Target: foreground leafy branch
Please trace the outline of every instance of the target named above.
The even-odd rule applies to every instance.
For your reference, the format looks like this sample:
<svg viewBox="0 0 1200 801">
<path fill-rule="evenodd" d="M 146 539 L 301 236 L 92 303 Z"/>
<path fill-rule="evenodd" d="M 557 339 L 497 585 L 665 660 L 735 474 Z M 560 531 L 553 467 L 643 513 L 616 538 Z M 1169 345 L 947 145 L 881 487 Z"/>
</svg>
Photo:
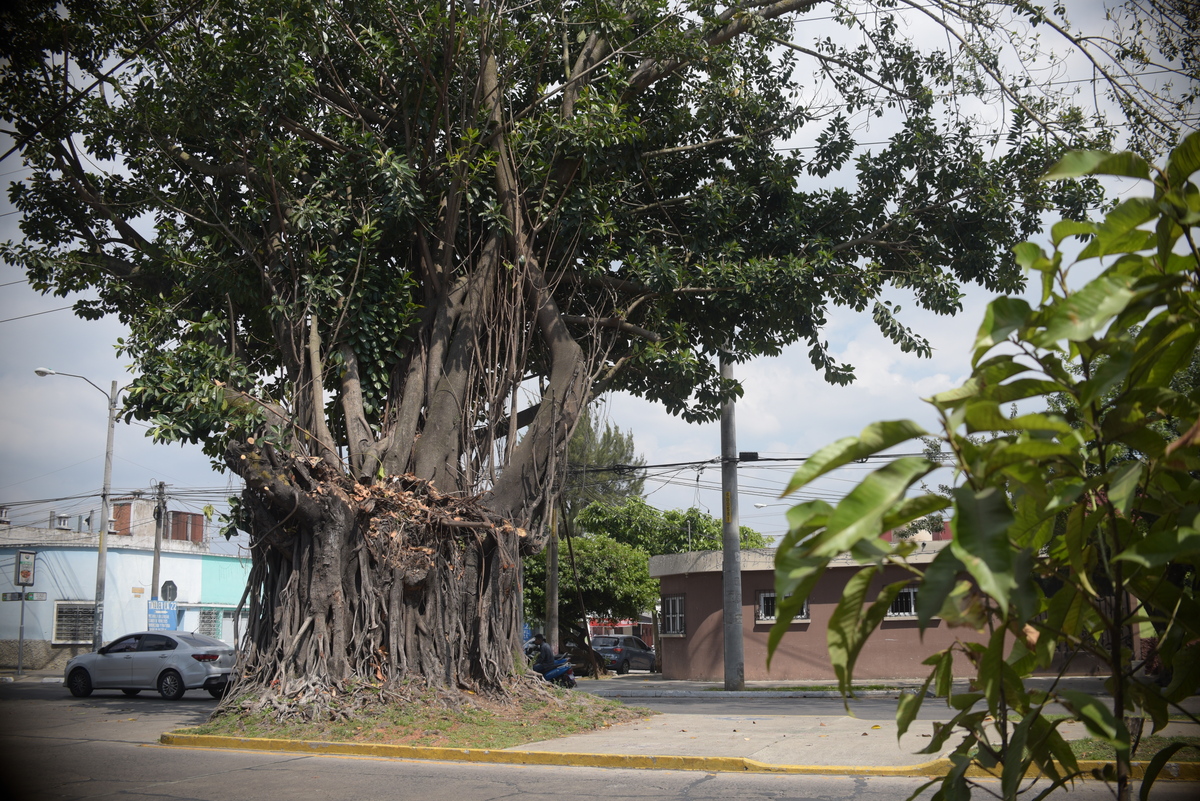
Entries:
<svg viewBox="0 0 1200 801">
<path fill-rule="evenodd" d="M 923 632 L 935 617 L 964 631 L 953 646 L 930 656 L 926 687 L 945 699 L 953 715 L 921 753 L 939 753 L 953 736 L 961 738 L 949 757 L 954 766 L 934 798 L 964 798 L 980 769 L 999 779 L 1003 798 L 1014 798 L 1044 780 L 1051 791 L 1080 775 L 1081 767 L 1045 708 L 1060 704 L 1095 737 L 1113 746 L 1117 759 L 1100 775 L 1115 782 L 1120 800 L 1132 795 L 1131 759 L 1144 720 L 1159 732 L 1173 711 L 1196 720 L 1179 705 L 1200 687 L 1200 605 L 1196 596 L 1200 539 L 1200 387 L 1177 379 L 1193 365 L 1200 342 L 1200 274 L 1195 229 L 1200 223 L 1200 191 L 1190 178 L 1200 167 L 1200 134 L 1192 133 L 1158 170 L 1132 153 L 1071 152 L 1049 171 L 1047 180 L 1106 175 L 1150 181 L 1154 196 L 1125 200 L 1099 223 L 1064 221 L 1052 227 L 1053 254 L 1029 242 L 1015 248 L 1019 263 L 1042 279 L 1041 305 L 1005 296 L 991 302 L 974 345 L 971 376 L 962 386 L 929 399 L 941 420 L 940 444 L 951 452 L 958 480 L 951 496 L 909 493 L 939 464 L 924 457 L 901 457 L 871 473 L 836 506 L 813 500 L 789 510 L 791 529 L 776 554 L 778 620 L 769 637 L 772 652 L 832 558 L 848 551 L 864 567 L 849 584 L 829 626 L 829 650 L 844 696 L 849 694 L 856 657 L 902 587 L 917 585 L 916 611 Z M 793 477 L 788 494 L 836 467 L 928 434 L 912 421 L 878 422 L 821 450 Z M 909 563 L 913 545 L 883 541 L 883 533 L 941 509 L 952 509 L 953 541 L 928 564 Z M 1053 682 L 1047 690 L 1028 690 L 1022 681 L 1037 672 L 1059 677 L 1086 662 L 1104 665 L 1111 704 Z M 1154 627 L 1163 681 L 1146 676 L 1142 656 L 1131 651 L 1134 627 Z M 926 695 L 903 696 L 896 715 L 901 736 L 913 722 Z M 1151 758 L 1145 774 L 1142 797 L 1177 748 L 1173 745 Z M 1099 260 L 1103 269 L 1077 290 L 1069 279 L 1073 266 Z M 885 564 L 906 568 L 912 579 L 882 586 L 879 576 Z M 969 664 L 973 677 L 969 692 L 953 693 L 953 675 Z M 1085 244 L 1069 265 L 1062 245 L 1076 238 Z M 1021 410 L 1011 416 L 1001 411 L 1015 402 Z"/>
</svg>

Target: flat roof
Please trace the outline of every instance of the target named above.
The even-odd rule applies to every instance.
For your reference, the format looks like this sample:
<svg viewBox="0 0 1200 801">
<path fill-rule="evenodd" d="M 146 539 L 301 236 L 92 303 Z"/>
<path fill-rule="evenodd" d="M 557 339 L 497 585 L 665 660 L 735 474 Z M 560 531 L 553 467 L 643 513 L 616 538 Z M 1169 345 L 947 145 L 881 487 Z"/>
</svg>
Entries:
<svg viewBox="0 0 1200 801">
<path fill-rule="evenodd" d="M 720 573 L 723 569 L 723 552 L 718 550 L 652 556 L 649 561 L 649 573 L 652 578 L 674 575 L 685 575 L 695 573 Z M 759 549 L 745 549 L 741 551 L 741 572 L 758 571 L 774 571 L 775 548 L 763 548 Z M 928 563 L 944 548 L 950 545 L 950 540 L 914 542 L 916 549 L 908 557 L 909 562 L 915 564 Z M 830 567 L 842 567 L 855 566 L 860 564 L 848 554 L 843 554 L 831 560 Z"/>
</svg>

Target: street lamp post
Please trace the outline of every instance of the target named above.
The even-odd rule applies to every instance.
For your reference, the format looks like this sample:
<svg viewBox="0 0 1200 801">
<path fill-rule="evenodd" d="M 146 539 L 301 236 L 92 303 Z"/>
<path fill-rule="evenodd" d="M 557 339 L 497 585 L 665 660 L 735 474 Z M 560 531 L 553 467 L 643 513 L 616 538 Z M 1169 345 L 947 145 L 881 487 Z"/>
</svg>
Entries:
<svg viewBox="0 0 1200 801">
<path fill-rule="evenodd" d="M 103 482 L 101 496 L 101 515 L 98 548 L 97 570 L 93 632 L 93 650 L 97 650 L 104 645 L 103 633 L 107 554 L 106 537 L 111 512 L 110 505 L 111 481 L 114 435 L 117 414 L 118 384 L 115 380 L 111 383 L 111 390 L 107 393 L 85 376 L 58 372 L 40 366 L 34 370 L 38 376 L 58 375 L 79 378 L 107 396 L 108 404 L 107 439 Z"/>
</svg>

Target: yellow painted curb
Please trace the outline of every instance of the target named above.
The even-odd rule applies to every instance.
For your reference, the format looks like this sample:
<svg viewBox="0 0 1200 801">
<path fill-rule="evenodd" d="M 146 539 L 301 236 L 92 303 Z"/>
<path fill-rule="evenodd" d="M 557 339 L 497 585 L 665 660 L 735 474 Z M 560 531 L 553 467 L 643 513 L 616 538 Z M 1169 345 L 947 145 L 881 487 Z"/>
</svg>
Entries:
<svg viewBox="0 0 1200 801">
<path fill-rule="evenodd" d="M 839 775 L 897 777 L 938 777 L 947 774 L 952 766 L 949 760 L 941 759 L 910 766 L 849 766 L 775 765 L 739 757 L 714 757 L 671 755 L 633 755 L 477 749 L 275 739 L 188 734 L 184 731 L 163 733 L 159 739 L 163 745 L 198 748 L 212 748 L 293 753 L 330 756 L 347 756 L 501 764 L 750 773 L 793 775 Z M 1172 763 L 1167 764 L 1159 775 L 1159 780 L 1200 781 L 1200 763 Z M 985 777 L 999 774 L 974 767 L 966 772 L 970 777 Z M 1104 766 L 1104 762 L 1080 762 L 1080 768 L 1086 772 Z M 1146 763 L 1134 763 L 1133 773 L 1138 779 L 1142 776 Z"/>
</svg>

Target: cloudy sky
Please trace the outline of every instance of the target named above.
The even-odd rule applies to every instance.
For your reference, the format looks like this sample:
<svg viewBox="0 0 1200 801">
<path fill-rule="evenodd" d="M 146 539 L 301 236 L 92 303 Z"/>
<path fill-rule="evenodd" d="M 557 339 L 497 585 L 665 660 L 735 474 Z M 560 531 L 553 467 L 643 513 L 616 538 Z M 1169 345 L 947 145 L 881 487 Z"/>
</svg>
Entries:
<svg viewBox="0 0 1200 801">
<path fill-rule="evenodd" d="M 106 397 L 82 380 L 61 376 L 37 377 L 37 366 L 85 376 L 107 392 L 111 381 L 129 382 L 128 366 L 115 355 L 114 343 L 124 332 L 115 321 L 83 322 L 66 309 L 72 300 L 40 295 L 28 288 L 19 269 L 0 263 L 0 489 L 0 506 L 7 506 L 12 523 L 43 525 L 52 511 L 78 516 L 98 507 L 105 445 Z M 850 387 L 830 387 L 812 370 L 803 347 L 789 349 L 780 357 L 753 361 L 735 368 L 746 392 L 737 409 L 738 449 L 776 458 L 799 458 L 878 419 L 912 418 L 931 428 L 935 420 L 921 398 L 961 383 L 967 374 L 969 348 L 989 295 L 973 288 L 965 297 L 963 313 L 951 319 L 923 312 L 901 295 L 893 298 L 905 307 L 901 320 L 931 340 L 934 350 L 930 360 L 901 353 L 878 333 L 869 317 L 840 310 L 832 313 L 826 335 L 836 360 L 854 364 L 858 378 Z M 196 510 L 239 491 L 236 478 L 214 471 L 198 447 L 155 445 L 145 436 L 145 426 L 117 424 L 113 473 L 114 494 L 150 490 L 155 482 L 167 482 L 173 507 Z M 633 434 L 638 449 L 649 464 L 702 463 L 720 454 L 719 425 L 689 425 L 638 399 L 616 396 L 605 404 L 609 420 Z M 746 464 L 740 472 L 741 521 L 769 535 L 783 534 L 785 505 L 777 497 L 797 463 Z M 696 506 L 720 513 L 720 465 L 652 469 L 646 488 L 651 502 L 665 509 Z M 846 467 L 814 488 L 814 493 L 832 499 L 845 492 L 867 467 Z M 18 218 L 5 199 L 0 200 L 0 241 L 19 239 Z M 17 156 L 0 163 L 0 183 L 21 178 Z M 878 125 L 871 138 L 885 138 L 888 130 Z"/>
</svg>

